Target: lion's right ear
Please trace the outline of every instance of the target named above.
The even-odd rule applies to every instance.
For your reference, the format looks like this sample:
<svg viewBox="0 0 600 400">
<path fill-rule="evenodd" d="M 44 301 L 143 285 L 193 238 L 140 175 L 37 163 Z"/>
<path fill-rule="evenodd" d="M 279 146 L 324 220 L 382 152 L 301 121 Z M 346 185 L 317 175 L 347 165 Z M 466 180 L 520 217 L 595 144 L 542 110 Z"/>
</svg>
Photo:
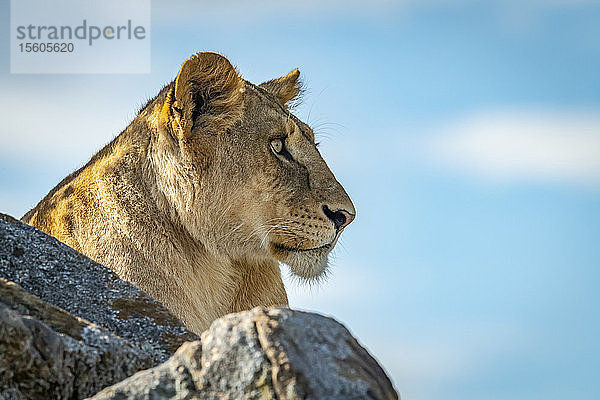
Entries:
<svg viewBox="0 0 600 400">
<path fill-rule="evenodd" d="M 300 73 L 298 69 L 295 69 L 284 76 L 260 84 L 259 86 L 272 94 L 287 108 L 292 101 L 298 99 L 302 92 L 302 84 L 299 79 Z"/>
<path fill-rule="evenodd" d="M 220 54 L 206 52 L 202 52 L 194 55 L 184 62 L 175 82 L 173 101 L 171 105 L 173 113 L 178 122 L 182 135 L 188 136 L 195 132 L 200 132 L 213 135 L 223 132 L 228 128 L 242 115 L 242 93 L 243 81 L 229 61 Z"/>
</svg>

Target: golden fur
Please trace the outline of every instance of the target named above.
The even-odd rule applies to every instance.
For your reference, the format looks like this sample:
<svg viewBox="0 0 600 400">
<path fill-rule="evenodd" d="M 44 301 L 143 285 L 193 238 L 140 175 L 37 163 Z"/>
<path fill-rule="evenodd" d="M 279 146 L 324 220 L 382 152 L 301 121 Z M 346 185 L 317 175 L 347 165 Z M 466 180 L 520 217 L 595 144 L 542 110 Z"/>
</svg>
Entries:
<svg viewBox="0 0 600 400">
<path fill-rule="evenodd" d="M 320 276 L 326 270 L 328 254 L 345 226 L 355 217 L 352 203 L 321 157 L 315 145 L 313 131 L 288 111 L 287 106 L 299 93 L 298 71 L 257 86 L 242 79 L 226 58 L 214 53 L 198 53 L 184 63 L 176 79 L 145 106 L 131 124 L 82 168 L 65 178 L 33 209 L 22 219 L 116 271 L 119 276 L 134 283 L 163 303 L 193 331 L 200 333 L 215 319 L 225 314 L 259 306 L 287 305 L 288 301 L 280 273 L 279 262 L 288 264 L 296 275 L 308 279 Z"/>
</svg>

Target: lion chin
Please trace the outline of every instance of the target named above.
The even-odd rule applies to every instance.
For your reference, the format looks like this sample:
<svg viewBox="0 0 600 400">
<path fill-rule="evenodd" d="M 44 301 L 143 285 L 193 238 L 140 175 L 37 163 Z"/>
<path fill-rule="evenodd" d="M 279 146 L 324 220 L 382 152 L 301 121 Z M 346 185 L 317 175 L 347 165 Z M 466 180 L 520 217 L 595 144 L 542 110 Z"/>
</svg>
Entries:
<svg viewBox="0 0 600 400">
<path fill-rule="evenodd" d="M 287 265 L 295 276 L 307 281 L 316 281 L 325 276 L 329 265 L 329 254 L 337 242 L 337 236 L 333 242 L 315 248 L 307 249 L 289 248 L 280 244 L 275 243 L 271 245 L 271 252 L 280 263 Z"/>
</svg>

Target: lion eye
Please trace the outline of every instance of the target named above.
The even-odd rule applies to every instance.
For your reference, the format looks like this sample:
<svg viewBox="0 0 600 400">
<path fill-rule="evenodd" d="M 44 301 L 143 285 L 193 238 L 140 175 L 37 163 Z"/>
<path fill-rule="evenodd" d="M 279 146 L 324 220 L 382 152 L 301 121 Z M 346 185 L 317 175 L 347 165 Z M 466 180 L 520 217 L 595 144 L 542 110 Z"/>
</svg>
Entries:
<svg viewBox="0 0 600 400">
<path fill-rule="evenodd" d="M 283 141 L 280 139 L 275 139 L 271 141 L 271 146 L 274 151 L 279 154 L 280 153 L 283 151 Z"/>
<path fill-rule="evenodd" d="M 279 139 L 274 139 L 270 142 L 273 152 L 279 157 L 291 162 L 292 161 L 294 161 L 293 157 L 287 149 L 285 145 L 285 138 L 277 138 Z"/>
</svg>

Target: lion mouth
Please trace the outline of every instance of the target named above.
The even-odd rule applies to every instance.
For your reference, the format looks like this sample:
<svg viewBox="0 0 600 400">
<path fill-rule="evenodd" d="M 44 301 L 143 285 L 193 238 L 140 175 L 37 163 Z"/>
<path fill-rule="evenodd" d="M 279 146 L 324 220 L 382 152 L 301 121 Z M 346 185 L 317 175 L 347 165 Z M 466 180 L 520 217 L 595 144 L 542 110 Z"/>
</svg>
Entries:
<svg viewBox="0 0 600 400">
<path fill-rule="evenodd" d="M 293 252 L 306 252 L 322 250 L 327 250 L 331 248 L 332 244 L 330 243 L 317 247 L 306 249 L 295 248 L 289 247 L 279 243 L 273 243 L 273 245 L 276 249 L 280 251 Z"/>
<path fill-rule="evenodd" d="M 330 250 L 336 245 L 339 234 L 332 240 L 328 243 L 316 247 L 308 248 L 302 248 L 294 247 L 274 241 L 270 242 L 269 247 L 272 255 L 280 262 L 289 266 L 293 274 L 299 277 L 310 280 L 322 275 L 327 268 Z"/>
</svg>

